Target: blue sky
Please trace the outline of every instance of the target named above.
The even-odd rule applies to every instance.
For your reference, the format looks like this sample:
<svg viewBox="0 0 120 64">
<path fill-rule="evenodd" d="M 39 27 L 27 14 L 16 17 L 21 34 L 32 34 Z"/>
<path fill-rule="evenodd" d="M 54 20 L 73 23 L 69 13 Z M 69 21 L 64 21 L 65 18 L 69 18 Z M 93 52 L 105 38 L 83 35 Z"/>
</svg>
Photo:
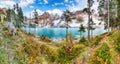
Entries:
<svg viewBox="0 0 120 64">
<path fill-rule="evenodd" d="M 70 7 L 70 6 L 74 5 L 75 6 L 79 5 L 80 3 L 81 5 L 80 8 L 83 8 L 84 6 L 86 6 L 86 1 L 85 0 L 31 0 L 31 3 L 27 5 L 25 8 L 24 3 L 22 7 L 23 7 L 23 9 L 25 9 L 25 10 L 39 9 L 43 11 L 46 11 L 46 10 L 61 9 L 61 10 L 64 10 Z M 21 0 L 21 1 L 25 1 L 25 0 Z M 18 1 L 18 4 L 20 1 Z M 27 7 L 28 9 L 26 9 Z M 35 1 L 33 2 L 33 1 Z M 27 1 L 27 0 L 26 1 Z M 78 3 L 79 2 L 79 3 Z M 80 2 L 81 2 L 81 3 Z"/>
<path fill-rule="evenodd" d="M 34 9 L 38 9 L 36 10 L 41 14 L 46 11 L 48 11 L 52 13 L 57 12 L 55 13 L 59 12 L 58 13 L 66 9 L 69 9 L 70 11 L 74 11 L 82 9 L 86 7 L 87 7 L 87 0 L 0 0 L 0 7 L 8 7 L 12 8 L 15 3 L 16 3 L 20 4 L 18 5 L 22 7 L 23 11 L 26 16 L 30 16 L 29 15 Z"/>
</svg>

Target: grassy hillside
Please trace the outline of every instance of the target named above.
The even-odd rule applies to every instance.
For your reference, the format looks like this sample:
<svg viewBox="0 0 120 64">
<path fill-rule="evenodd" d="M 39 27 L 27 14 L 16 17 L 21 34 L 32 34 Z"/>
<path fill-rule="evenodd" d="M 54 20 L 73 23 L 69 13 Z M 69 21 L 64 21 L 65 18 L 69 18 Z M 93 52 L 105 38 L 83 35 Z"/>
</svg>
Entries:
<svg viewBox="0 0 120 64">
<path fill-rule="evenodd" d="M 90 43 L 88 43 L 86 39 L 82 38 L 82 40 L 79 40 L 81 41 L 77 43 L 71 40 L 73 39 L 70 36 L 69 39 L 70 43 L 68 43 L 64 40 L 60 43 L 55 43 L 46 38 L 44 39 L 38 38 L 33 36 L 33 35 L 25 33 L 25 32 L 19 29 L 17 29 L 17 35 L 13 36 L 11 31 L 6 27 L 5 27 L 3 23 L 1 23 L 0 26 L 0 64 L 120 64 L 119 59 L 120 61 L 120 32 L 116 30 L 109 33 L 105 33 L 100 35 L 93 38 L 92 39 Z"/>
</svg>

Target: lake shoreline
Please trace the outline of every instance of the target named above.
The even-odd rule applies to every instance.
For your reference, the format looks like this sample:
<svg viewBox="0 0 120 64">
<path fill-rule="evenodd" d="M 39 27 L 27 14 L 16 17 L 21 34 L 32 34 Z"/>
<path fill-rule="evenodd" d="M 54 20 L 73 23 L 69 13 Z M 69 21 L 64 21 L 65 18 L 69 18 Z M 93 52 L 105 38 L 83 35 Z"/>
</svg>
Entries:
<svg viewBox="0 0 120 64">
<path fill-rule="evenodd" d="M 25 32 L 34 34 L 36 38 L 37 37 L 40 38 L 42 36 L 46 37 L 53 42 L 60 43 L 64 40 L 65 40 L 66 36 L 66 28 L 23 28 L 21 29 L 25 31 Z M 78 32 L 79 28 L 70 28 L 69 27 L 68 32 L 72 34 L 73 43 L 74 42 L 79 42 L 80 38 L 80 32 Z M 93 32 L 94 35 L 91 36 L 96 36 L 101 34 L 105 32 L 105 30 L 101 29 L 95 29 Z M 86 32 L 82 33 L 81 37 L 82 36 L 84 36 L 87 40 L 87 29 Z"/>
</svg>

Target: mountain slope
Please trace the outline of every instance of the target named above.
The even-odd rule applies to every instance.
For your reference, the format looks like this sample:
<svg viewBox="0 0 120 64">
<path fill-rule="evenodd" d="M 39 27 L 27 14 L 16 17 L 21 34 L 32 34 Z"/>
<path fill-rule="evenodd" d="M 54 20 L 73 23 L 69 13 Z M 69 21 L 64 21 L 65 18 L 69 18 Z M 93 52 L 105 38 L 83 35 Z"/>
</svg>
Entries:
<svg viewBox="0 0 120 64">
<path fill-rule="evenodd" d="M 98 61 L 101 64 L 107 63 L 108 62 L 107 60 L 103 60 L 104 58 L 104 55 L 102 56 L 98 54 L 103 54 L 105 53 L 108 54 L 110 53 L 110 58 L 108 57 L 105 58 L 110 59 L 110 64 L 120 64 L 119 59 L 120 61 L 119 42 L 120 44 L 119 38 L 120 40 L 120 32 L 115 30 L 116 31 L 111 31 L 110 33 L 106 33 L 99 35 L 95 37 L 91 40 L 91 43 L 83 44 L 85 43 L 79 43 L 69 44 L 70 45 L 72 45 L 73 51 L 74 52 L 65 53 L 66 49 L 70 50 L 67 48 L 63 49 L 66 44 L 69 45 L 63 39 L 62 43 L 45 42 L 46 41 L 38 40 L 40 39 L 33 36 L 35 35 L 28 34 L 17 28 L 17 35 L 14 35 L 13 37 L 11 30 L 10 32 L 9 28 L 4 26 L 4 23 L 0 23 L 0 64 L 29 64 L 33 63 L 38 64 L 56 64 L 61 63 L 66 64 L 64 63 L 75 64 L 96 64 Z M 109 48 L 107 49 L 106 49 L 106 45 Z M 70 61 L 65 61 L 65 59 L 69 60 Z M 65 56 L 66 54 L 66 56 L 63 60 L 63 57 Z M 104 53 L 103 53 L 101 52 L 100 51 L 104 51 Z M 83 47 L 81 49 L 81 46 L 85 46 Z M 106 50 L 108 51 L 106 53 L 105 49 Z M 68 59 L 71 58 L 72 58 L 72 60 Z M 98 52 L 99 49 L 99 53 L 95 53 Z M 60 53 L 61 55 L 61 56 L 59 55 Z M 71 39 L 70 41 L 72 41 Z M 60 63 L 59 61 L 60 59 Z M 61 61 L 62 59 L 63 61 Z M 83 52 L 80 52 L 81 51 Z M 62 53 L 64 54 L 61 54 Z"/>
</svg>

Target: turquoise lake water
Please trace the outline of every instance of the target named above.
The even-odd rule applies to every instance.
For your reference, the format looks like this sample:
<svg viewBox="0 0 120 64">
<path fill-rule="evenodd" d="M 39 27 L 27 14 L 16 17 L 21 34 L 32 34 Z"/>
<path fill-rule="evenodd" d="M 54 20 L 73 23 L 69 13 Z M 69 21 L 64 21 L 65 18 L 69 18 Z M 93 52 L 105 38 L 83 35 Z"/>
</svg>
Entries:
<svg viewBox="0 0 120 64">
<path fill-rule="evenodd" d="M 21 28 L 28 33 L 30 32 L 31 33 L 35 34 L 37 36 L 41 36 L 42 35 L 46 36 L 50 38 L 65 38 L 66 36 L 66 28 Z M 79 36 L 80 34 L 80 32 L 78 32 L 79 28 L 70 28 L 68 29 L 69 33 L 71 33 L 73 37 L 75 36 Z M 98 28 L 94 30 L 93 31 L 93 35 L 95 36 L 103 33 L 106 31 L 102 28 Z M 86 32 L 85 32 L 81 35 L 87 36 L 87 29 Z"/>
</svg>

